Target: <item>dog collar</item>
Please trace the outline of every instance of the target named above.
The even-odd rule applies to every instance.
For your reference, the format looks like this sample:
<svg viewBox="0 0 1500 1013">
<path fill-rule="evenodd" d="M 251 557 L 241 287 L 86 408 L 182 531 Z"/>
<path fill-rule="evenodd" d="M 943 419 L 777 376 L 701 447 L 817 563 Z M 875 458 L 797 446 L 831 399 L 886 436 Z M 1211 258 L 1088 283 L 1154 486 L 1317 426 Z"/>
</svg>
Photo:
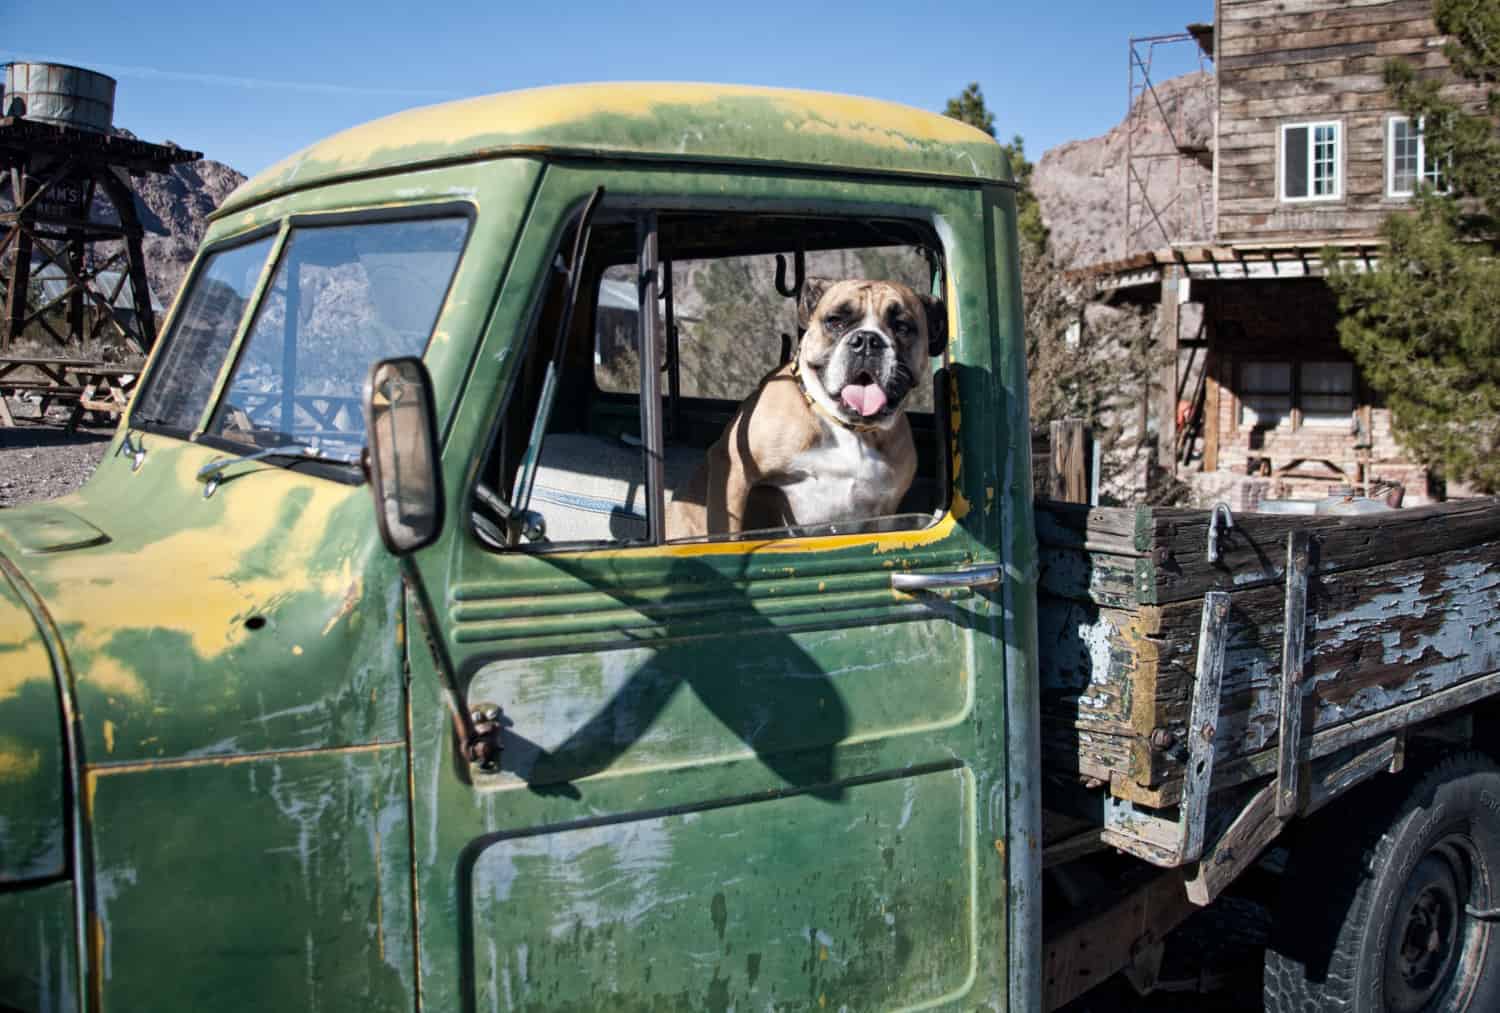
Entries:
<svg viewBox="0 0 1500 1013">
<path fill-rule="evenodd" d="M 809 406 L 816 412 L 837 425 L 854 432 L 869 432 L 880 428 L 880 423 L 852 422 L 831 411 L 811 394 L 807 388 L 800 371 L 800 354 L 792 361 L 792 374 L 796 381 L 800 392 Z"/>
</svg>

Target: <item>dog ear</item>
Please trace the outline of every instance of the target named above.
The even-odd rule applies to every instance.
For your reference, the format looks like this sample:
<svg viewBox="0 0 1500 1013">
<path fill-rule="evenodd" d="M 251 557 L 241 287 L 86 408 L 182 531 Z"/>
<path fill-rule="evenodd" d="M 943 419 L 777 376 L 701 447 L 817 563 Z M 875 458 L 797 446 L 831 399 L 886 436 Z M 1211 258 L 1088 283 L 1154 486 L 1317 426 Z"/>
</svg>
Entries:
<svg viewBox="0 0 1500 1013">
<path fill-rule="evenodd" d="M 807 329 L 811 321 L 813 313 L 822 297 L 834 282 L 834 279 L 822 277 L 805 277 L 799 297 L 797 309 L 799 331 Z"/>
<path fill-rule="evenodd" d="M 925 311 L 928 330 L 928 345 L 929 355 L 933 358 L 940 356 L 947 345 L 948 337 L 948 316 L 946 307 L 943 301 L 931 295 L 920 295 L 920 299 Z"/>
</svg>

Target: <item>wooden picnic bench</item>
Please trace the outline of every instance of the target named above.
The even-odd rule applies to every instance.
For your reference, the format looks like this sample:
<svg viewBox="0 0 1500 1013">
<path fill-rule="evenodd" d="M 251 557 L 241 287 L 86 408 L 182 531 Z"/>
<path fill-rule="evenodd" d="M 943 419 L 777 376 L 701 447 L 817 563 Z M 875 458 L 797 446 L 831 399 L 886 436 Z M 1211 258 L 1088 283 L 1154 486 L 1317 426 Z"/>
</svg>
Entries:
<svg viewBox="0 0 1500 1013">
<path fill-rule="evenodd" d="M 16 426 L 16 421 L 5 402 L 6 395 L 35 394 L 40 396 L 40 412 L 43 417 L 53 401 L 73 405 L 67 425 L 68 432 L 74 431 L 86 412 L 99 412 L 118 417 L 128 403 L 130 389 L 141 368 L 73 358 L 0 356 L 0 427 Z"/>
</svg>

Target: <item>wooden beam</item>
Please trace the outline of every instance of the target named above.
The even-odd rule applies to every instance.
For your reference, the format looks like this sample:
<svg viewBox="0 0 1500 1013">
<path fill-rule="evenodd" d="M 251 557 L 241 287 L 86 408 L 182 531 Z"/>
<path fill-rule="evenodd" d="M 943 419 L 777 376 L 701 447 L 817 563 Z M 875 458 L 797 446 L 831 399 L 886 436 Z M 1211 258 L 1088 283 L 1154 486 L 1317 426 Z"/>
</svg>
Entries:
<svg viewBox="0 0 1500 1013">
<path fill-rule="evenodd" d="M 1043 1010 L 1056 1010 L 1130 965 L 1136 955 L 1156 943 L 1197 909 L 1187 897 L 1184 870 L 1168 870 L 1097 911 L 1066 922 L 1044 942 L 1043 965 Z"/>
</svg>

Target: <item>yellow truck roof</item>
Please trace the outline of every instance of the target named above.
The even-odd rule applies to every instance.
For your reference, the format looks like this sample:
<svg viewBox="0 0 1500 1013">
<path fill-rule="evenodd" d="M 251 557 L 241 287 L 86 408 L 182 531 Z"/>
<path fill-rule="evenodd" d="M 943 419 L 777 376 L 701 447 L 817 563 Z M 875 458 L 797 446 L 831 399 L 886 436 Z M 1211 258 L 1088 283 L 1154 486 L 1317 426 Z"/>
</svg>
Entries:
<svg viewBox="0 0 1500 1013">
<path fill-rule="evenodd" d="M 738 163 L 1001 182 L 1011 181 L 1008 162 L 992 137 L 955 119 L 895 103 L 843 95 L 762 87 L 674 83 L 609 83 L 557 86 L 496 94 L 408 110 L 340 132 L 288 157 L 246 182 L 231 194 L 218 213 L 230 213 L 279 194 L 347 177 L 387 173 L 423 166 L 516 154 L 587 155 L 667 161 Z"/>
</svg>

